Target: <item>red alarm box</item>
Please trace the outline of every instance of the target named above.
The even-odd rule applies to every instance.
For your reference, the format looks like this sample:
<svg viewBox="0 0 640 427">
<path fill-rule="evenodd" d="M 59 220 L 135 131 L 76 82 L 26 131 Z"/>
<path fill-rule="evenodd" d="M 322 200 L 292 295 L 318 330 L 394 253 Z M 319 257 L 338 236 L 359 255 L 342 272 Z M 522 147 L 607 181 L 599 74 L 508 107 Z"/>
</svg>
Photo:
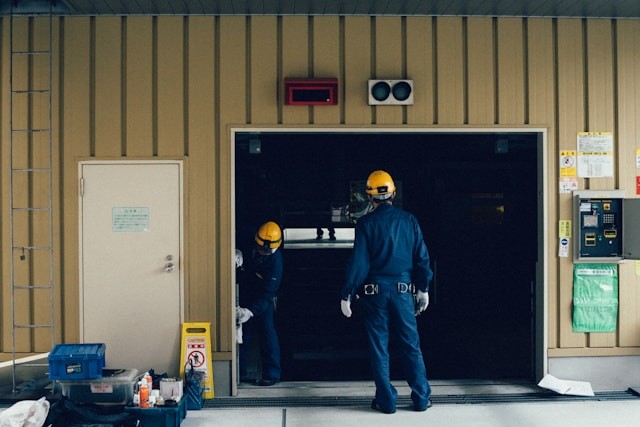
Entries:
<svg viewBox="0 0 640 427">
<path fill-rule="evenodd" d="M 337 105 L 338 101 L 338 78 L 285 78 L 284 82 L 285 90 L 285 105 Z"/>
</svg>

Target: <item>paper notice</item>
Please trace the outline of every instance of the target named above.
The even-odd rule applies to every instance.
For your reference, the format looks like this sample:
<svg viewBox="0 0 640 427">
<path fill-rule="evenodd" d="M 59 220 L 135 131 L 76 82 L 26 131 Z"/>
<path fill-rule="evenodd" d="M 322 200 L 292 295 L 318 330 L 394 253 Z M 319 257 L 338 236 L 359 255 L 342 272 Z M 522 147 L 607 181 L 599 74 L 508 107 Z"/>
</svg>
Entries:
<svg viewBox="0 0 640 427">
<path fill-rule="evenodd" d="M 595 396 L 590 383 L 586 382 L 566 380 L 562 380 L 555 377 L 553 375 L 547 374 L 538 384 L 539 387 L 545 388 L 560 394 L 564 395 L 587 396 Z"/>
</svg>

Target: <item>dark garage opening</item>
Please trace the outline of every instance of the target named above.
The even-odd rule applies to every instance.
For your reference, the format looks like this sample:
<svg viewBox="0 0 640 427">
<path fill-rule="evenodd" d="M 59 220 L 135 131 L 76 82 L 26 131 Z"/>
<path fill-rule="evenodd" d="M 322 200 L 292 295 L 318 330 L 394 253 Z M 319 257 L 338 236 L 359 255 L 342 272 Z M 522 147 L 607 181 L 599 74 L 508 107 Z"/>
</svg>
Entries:
<svg viewBox="0 0 640 427">
<path fill-rule="evenodd" d="M 345 220 L 344 211 L 354 212 L 362 207 L 358 196 L 370 171 L 383 168 L 392 175 L 398 187 L 397 205 L 415 214 L 421 224 L 435 276 L 430 292 L 431 303 L 426 313 L 418 317 L 422 349 L 430 379 L 534 379 L 534 368 L 536 263 L 539 249 L 538 214 L 539 133 L 533 132 L 310 132 L 245 132 L 235 134 L 235 195 L 236 237 L 239 247 L 249 240 L 258 225 L 269 219 L 277 221 L 287 233 L 302 229 L 308 231 L 308 239 L 283 244 L 285 271 L 276 313 L 282 352 L 283 381 L 370 380 L 366 339 L 356 304 L 352 319 L 343 318 L 338 305 L 344 266 L 351 250 L 342 233 L 353 228 L 353 223 Z M 402 367 L 392 359 L 392 377 L 402 379 Z M 336 228 L 339 238 L 329 240 L 329 227 Z M 322 238 L 317 240 L 317 227 L 323 229 Z"/>
</svg>

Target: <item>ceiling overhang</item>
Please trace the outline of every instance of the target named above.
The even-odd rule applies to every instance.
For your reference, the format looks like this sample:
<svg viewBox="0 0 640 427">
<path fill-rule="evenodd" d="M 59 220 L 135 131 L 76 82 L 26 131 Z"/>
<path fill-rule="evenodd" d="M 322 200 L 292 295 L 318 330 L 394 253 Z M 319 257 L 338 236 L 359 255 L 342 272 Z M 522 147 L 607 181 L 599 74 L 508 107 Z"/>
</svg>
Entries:
<svg viewBox="0 0 640 427">
<path fill-rule="evenodd" d="M 490 0 L 451 0 L 447 1 L 433 0 L 126 0 L 0 0 L 0 15 L 6 15 L 11 13 L 32 15 L 52 13 L 56 15 L 85 16 L 174 15 L 300 15 L 304 16 L 331 15 L 347 16 L 351 15 L 374 16 L 461 16 L 526 17 L 625 18 L 634 19 L 640 18 L 640 1 L 630 0 L 519 0 L 502 1 Z"/>
</svg>

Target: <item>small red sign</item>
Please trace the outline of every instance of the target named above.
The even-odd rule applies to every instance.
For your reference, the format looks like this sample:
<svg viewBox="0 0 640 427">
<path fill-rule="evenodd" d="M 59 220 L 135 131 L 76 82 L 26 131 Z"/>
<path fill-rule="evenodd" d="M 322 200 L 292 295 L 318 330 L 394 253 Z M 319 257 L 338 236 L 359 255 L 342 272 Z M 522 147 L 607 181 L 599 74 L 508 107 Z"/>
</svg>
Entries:
<svg viewBox="0 0 640 427">
<path fill-rule="evenodd" d="M 639 195 L 640 195 L 640 176 L 636 176 L 636 194 Z"/>
</svg>

